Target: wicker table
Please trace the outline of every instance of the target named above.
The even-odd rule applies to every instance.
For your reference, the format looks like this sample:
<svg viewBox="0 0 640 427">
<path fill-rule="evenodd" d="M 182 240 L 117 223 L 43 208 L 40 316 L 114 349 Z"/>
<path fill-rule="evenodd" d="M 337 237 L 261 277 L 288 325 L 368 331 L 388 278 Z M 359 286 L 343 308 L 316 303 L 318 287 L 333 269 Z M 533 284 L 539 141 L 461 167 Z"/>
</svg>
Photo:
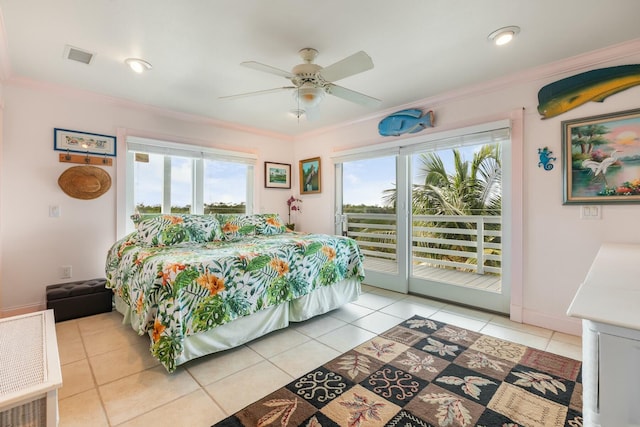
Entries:
<svg viewBox="0 0 640 427">
<path fill-rule="evenodd" d="M 0 425 L 23 426 L 57 426 L 58 420 L 57 390 L 62 386 L 62 379 L 56 337 L 53 309 L 29 314 L 0 319 Z"/>
</svg>

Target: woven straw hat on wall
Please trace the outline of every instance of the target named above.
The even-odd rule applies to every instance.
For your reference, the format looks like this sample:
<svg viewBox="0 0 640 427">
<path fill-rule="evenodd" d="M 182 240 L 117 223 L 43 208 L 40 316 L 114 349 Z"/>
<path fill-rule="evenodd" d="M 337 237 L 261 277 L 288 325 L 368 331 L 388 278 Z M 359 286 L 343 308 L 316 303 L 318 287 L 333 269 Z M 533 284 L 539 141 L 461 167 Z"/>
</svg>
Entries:
<svg viewBox="0 0 640 427">
<path fill-rule="evenodd" d="M 58 183 L 61 189 L 69 196 L 80 199 L 93 199 L 102 195 L 108 191 L 111 185 L 111 176 L 104 170 L 94 166 L 84 165 L 71 167 L 63 172 L 58 179 Z"/>
</svg>

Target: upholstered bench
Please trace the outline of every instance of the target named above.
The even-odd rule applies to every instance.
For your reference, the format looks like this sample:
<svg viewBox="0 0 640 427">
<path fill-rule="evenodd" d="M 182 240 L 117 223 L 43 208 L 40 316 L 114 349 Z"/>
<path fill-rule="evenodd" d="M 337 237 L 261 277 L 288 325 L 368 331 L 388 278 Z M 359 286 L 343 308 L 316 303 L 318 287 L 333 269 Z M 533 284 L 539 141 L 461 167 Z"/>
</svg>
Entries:
<svg viewBox="0 0 640 427">
<path fill-rule="evenodd" d="M 100 279 L 86 280 L 50 285 L 46 287 L 47 309 L 53 309 L 56 322 L 112 311 L 112 290 L 105 287 L 106 279 Z"/>
</svg>

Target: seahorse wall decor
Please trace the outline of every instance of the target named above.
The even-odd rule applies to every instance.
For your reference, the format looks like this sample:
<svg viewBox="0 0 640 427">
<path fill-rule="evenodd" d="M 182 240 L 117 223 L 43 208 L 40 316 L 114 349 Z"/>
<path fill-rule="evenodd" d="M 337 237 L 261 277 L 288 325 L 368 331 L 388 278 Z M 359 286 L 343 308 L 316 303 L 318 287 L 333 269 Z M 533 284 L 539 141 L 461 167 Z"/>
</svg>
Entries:
<svg viewBox="0 0 640 427">
<path fill-rule="evenodd" d="M 546 171 L 552 170 L 554 166 L 551 162 L 556 160 L 556 157 L 551 157 L 552 151 L 548 150 L 548 146 L 543 148 L 538 148 L 539 162 L 537 167 L 543 167 Z"/>
<path fill-rule="evenodd" d="M 632 87 L 640 84 L 640 64 L 632 64 L 598 69 L 589 71 L 562 79 L 541 88 L 538 93 L 538 111 L 544 119 L 554 117 L 591 101 L 602 102 L 608 97 Z"/>
<path fill-rule="evenodd" d="M 425 113 L 419 109 L 405 109 L 391 114 L 380 121 L 378 126 L 379 134 L 383 136 L 398 136 L 407 133 L 416 133 L 421 131 L 428 127 L 434 127 L 434 114 L 432 110 L 430 110 Z"/>
</svg>

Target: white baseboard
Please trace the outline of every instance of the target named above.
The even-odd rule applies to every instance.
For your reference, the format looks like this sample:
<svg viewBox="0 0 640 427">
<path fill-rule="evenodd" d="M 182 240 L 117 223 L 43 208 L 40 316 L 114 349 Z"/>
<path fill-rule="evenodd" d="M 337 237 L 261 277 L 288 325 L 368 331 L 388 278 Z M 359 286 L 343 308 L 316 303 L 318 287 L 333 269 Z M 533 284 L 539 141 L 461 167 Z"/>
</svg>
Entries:
<svg viewBox="0 0 640 427">
<path fill-rule="evenodd" d="M 582 324 L 580 319 L 564 316 L 556 316 L 531 310 L 523 309 L 522 312 L 522 323 L 533 325 L 560 332 L 578 336 L 581 336 L 582 332 Z"/>
</svg>

